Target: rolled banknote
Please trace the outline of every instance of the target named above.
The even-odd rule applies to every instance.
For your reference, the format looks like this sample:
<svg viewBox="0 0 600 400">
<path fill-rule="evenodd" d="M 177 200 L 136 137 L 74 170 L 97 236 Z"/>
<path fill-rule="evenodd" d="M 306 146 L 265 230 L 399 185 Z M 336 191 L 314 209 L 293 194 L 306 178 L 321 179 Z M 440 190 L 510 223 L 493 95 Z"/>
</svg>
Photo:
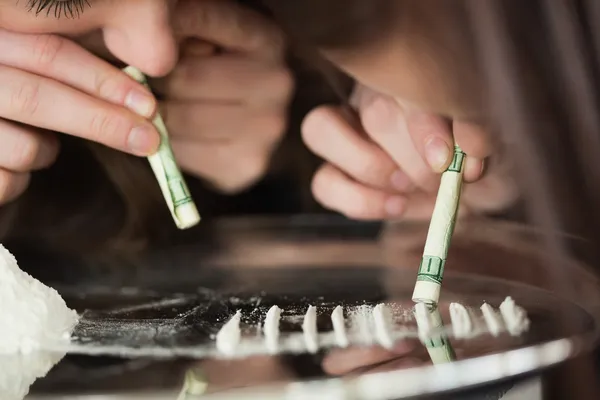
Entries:
<svg viewBox="0 0 600 400">
<path fill-rule="evenodd" d="M 420 341 L 425 345 L 433 364 L 440 364 L 454 361 L 456 358 L 454 350 L 447 336 L 444 331 L 444 325 L 437 305 L 428 305 L 425 303 L 417 303 L 415 306 L 415 318 L 418 328 Z"/>
<path fill-rule="evenodd" d="M 175 161 L 171 146 L 169 140 L 167 129 L 161 116 L 157 113 L 153 123 L 160 135 L 161 141 L 159 149 L 157 153 L 148 157 L 149 162 L 154 173 L 157 179 L 161 190 L 175 223 L 179 229 L 187 229 L 199 223 L 200 217 L 196 206 L 190 194 L 188 187 L 178 166 Z M 140 70 L 134 67 L 128 66 L 123 71 L 140 83 L 150 89 L 145 76 Z"/>
<path fill-rule="evenodd" d="M 416 302 L 423 302 L 429 304 L 438 304 L 446 259 L 455 224 L 461 191 L 465 158 L 465 153 L 455 144 L 453 160 L 447 170 L 443 173 L 426 240 L 423 256 L 418 272 L 417 279 L 412 298 Z"/>
</svg>

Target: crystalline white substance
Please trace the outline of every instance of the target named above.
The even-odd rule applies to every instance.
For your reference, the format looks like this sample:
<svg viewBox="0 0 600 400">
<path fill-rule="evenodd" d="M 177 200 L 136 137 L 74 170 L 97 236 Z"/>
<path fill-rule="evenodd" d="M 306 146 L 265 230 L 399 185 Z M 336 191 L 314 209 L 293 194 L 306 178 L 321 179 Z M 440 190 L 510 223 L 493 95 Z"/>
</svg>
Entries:
<svg viewBox="0 0 600 400">
<path fill-rule="evenodd" d="M 517 336 L 528 330 L 530 322 L 524 309 L 516 304 L 509 295 L 501 304 L 499 308 L 508 332 L 512 335 Z"/>
<path fill-rule="evenodd" d="M 279 324 L 280 320 L 281 310 L 277 305 L 273 305 L 268 311 L 265 319 L 264 330 L 265 339 L 267 350 L 272 353 L 276 353 L 278 349 L 279 333 Z"/>
<path fill-rule="evenodd" d="M 469 312 L 462 304 L 458 303 L 451 303 L 449 306 L 450 317 L 452 322 L 453 335 L 457 338 L 468 338 L 472 335 L 473 329 L 473 324 Z"/>
<path fill-rule="evenodd" d="M 312 353 L 316 353 L 318 350 L 318 343 L 317 320 L 316 307 L 310 305 L 304 317 L 302 328 L 307 350 Z"/>
<path fill-rule="evenodd" d="M 235 315 L 221 328 L 216 337 L 216 345 L 218 350 L 223 353 L 227 355 L 234 355 L 237 347 L 241 339 L 240 323 L 241 317 L 241 312 L 237 311 Z"/>
<path fill-rule="evenodd" d="M 68 308 L 61 296 L 53 289 L 46 286 L 20 269 L 15 258 L 7 249 L 0 245 L 0 353 L 30 352 L 46 345 L 51 346 L 58 342 L 67 340 L 78 321 L 78 316 L 76 312 Z"/>
<path fill-rule="evenodd" d="M 7 249 L 0 245 L 0 372 L 0 398 L 4 400 L 21 400 L 28 392 L 31 385 L 38 378 L 45 376 L 52 367 L 61 360 L 65 353 L 43 350 L 44 346 L 52 347 L 69 340 L 70 335 L 78 320 L 77 313 L 67 307 L 63 299 L 55 290 L 44 285 L 20 269 L 15 258 Z"/>
<path fill-rule="evenodd" d="M 491 335 L 495 337 L 499 335 L 502 330 L 503 326 L 502 320 L 498 314 L 493 307 L 486 303 L 484 303 L 481 307 L 484 319 L 487 325 L 488 330 L 491 334 Z"/>
<path fill-rule="evenodd" d="M 391 312 L 388 307 L 384 304 L 378 304 L 373 310 L 373 314 L 375 329 L 375 336 L 380 345 L 386 348 L 392 348 L 394 341 L 391 332 L 390 326 L 392 322 L 392 316 Z"/>
<path fill-rule="evenodd" d="M 331 314 L 331 318 L 333 326 L 335 340 L 337 345 L 343 348 L 349 346 L 349 341 L 347 336 L 346 331 L 344 316 L 342 307 L 338 305 Z"/>
</svg>

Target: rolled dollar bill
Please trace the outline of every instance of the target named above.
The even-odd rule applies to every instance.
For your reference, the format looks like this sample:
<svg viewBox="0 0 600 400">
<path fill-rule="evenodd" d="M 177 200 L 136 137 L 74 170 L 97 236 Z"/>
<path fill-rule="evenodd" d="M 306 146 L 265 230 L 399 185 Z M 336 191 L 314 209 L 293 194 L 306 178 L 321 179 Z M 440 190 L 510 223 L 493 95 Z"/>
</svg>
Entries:
<svg viewBox="0 0 600 400">
<path fill-rule="evenodd" d="M 456 358 L 454 350 L 447 336 L 444 331 L 443 321 L 437 305 L 428 305 L 425 303 L 417 303 L 415 306 L 415 319 L 418 327 L 420 340 L 426 348 L 433 364 L 440 364 L 454 361 Z"/>
<path fill-rule="evenodd" d="M 447 170 L 443 173 L 426 240 L 423 256 L 418 272 L 417 279 L 412 298 L 416 302 L 423 302 L 429 304 L 438 304 L 446 259 L 455 224 L 462 185 L 465 153 L 455 144 L 453 160 Z"/>
<path fill-rule="evenodd" d="M 158 152 L 147 158 L 156 177 L 165 200 L 177 227 L 180 229 L 186 229 L 195 226 L 201 220 L 196 206 L 190 194 L 188 187 L 178 166 L 175 161 L 167 130 L 163 120 L 158 112 L 152 122 L 161 136 L 161 141 Z M 131 77 L 148 88 L 150 88 L 146 78 L 140 70 L 131 66 L 127 66 L 123 71 Z"/>
</svg>

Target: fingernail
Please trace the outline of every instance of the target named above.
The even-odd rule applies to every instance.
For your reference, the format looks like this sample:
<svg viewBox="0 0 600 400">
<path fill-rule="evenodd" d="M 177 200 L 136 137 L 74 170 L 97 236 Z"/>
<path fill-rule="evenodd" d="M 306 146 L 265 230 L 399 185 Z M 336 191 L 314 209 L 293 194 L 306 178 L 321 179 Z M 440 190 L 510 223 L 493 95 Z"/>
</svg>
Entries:
<svg viewBox="0 0 600 400">
<path fill-rule="evenodd" d="M 391 175 L 390 180 L 392 187 L 397 190 L 404 193 L 412 190 L 414 186 L 412 182 L 408 176 L 405 172 L 401 170 L 397 170 Z"/>
<path fill-rule="evenodd" d="M 160 138 L 158 134 L 151 125 L 143 125 L 133 128 L 131 131 L 128 138 L 128 145 L 131 152 L 143 156 L 147 156 L 155 153 L 158 149 L 160 142 Z"/>
<path fill-rule="evenodd" d="M 134 89 L 126 96 L 125 101 L 125 106 L 140 116 L 148 118 L 152 116 L 155 110 L 155 102 L 154 98 L 150 95 L 140 90 Z"/>
<path fill-rule="evenodd" d="M 390 216 L 395 217 L 402 215 L 404 211 L 405 205 L 405 199 L 400 196 L 393 196 L 387 199 L 384 206 L 386 214 Z"/>
<path fill-rule="evenodd" d="M 451 150 L 445 141 L 439 138 L 434 136 L 427 140 L 425 144 L 425 156 L 429 164 L 434 171 L 438 172 L 442 172 L 446 166 L 451 156 Z"/>
</svg>

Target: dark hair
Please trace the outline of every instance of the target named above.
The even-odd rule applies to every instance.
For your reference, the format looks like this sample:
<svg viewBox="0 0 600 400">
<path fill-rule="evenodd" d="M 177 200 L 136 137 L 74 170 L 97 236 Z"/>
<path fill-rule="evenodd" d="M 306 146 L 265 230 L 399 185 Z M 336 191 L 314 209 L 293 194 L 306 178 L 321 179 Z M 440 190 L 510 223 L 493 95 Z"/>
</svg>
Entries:
<svg viewBox="0 0 600 400">
<path fill-rule="evenodd" d="M 526 202 L 530 222 L 543 228 L 548 256 L 548 273 L 553 275 L 557 290 L 567 292 L 573 288 L 562 262 L 573 251 L 556 233 L 565 231 L 589 240 L 586 256 L 597 263 L 600 246 L 600 3 L 596 0 L 417 0 L 263 0 L 278 23 L 298 42 L 324 50 L 340 50 L 349 51 L 385 40 L 388 32 L 410 22 L 406 17 L 420 7 L 448 14 L 448 22 L 464 38 L 477 69 L 481 74 L 480 90 L 484 95 L 488 117 L 499 145 L 515 166 L 514 175 L 519 183 Z M 457 59 L 455 65 L 447 66 L 460 78 L 461 60 Z"/>
</svg>

